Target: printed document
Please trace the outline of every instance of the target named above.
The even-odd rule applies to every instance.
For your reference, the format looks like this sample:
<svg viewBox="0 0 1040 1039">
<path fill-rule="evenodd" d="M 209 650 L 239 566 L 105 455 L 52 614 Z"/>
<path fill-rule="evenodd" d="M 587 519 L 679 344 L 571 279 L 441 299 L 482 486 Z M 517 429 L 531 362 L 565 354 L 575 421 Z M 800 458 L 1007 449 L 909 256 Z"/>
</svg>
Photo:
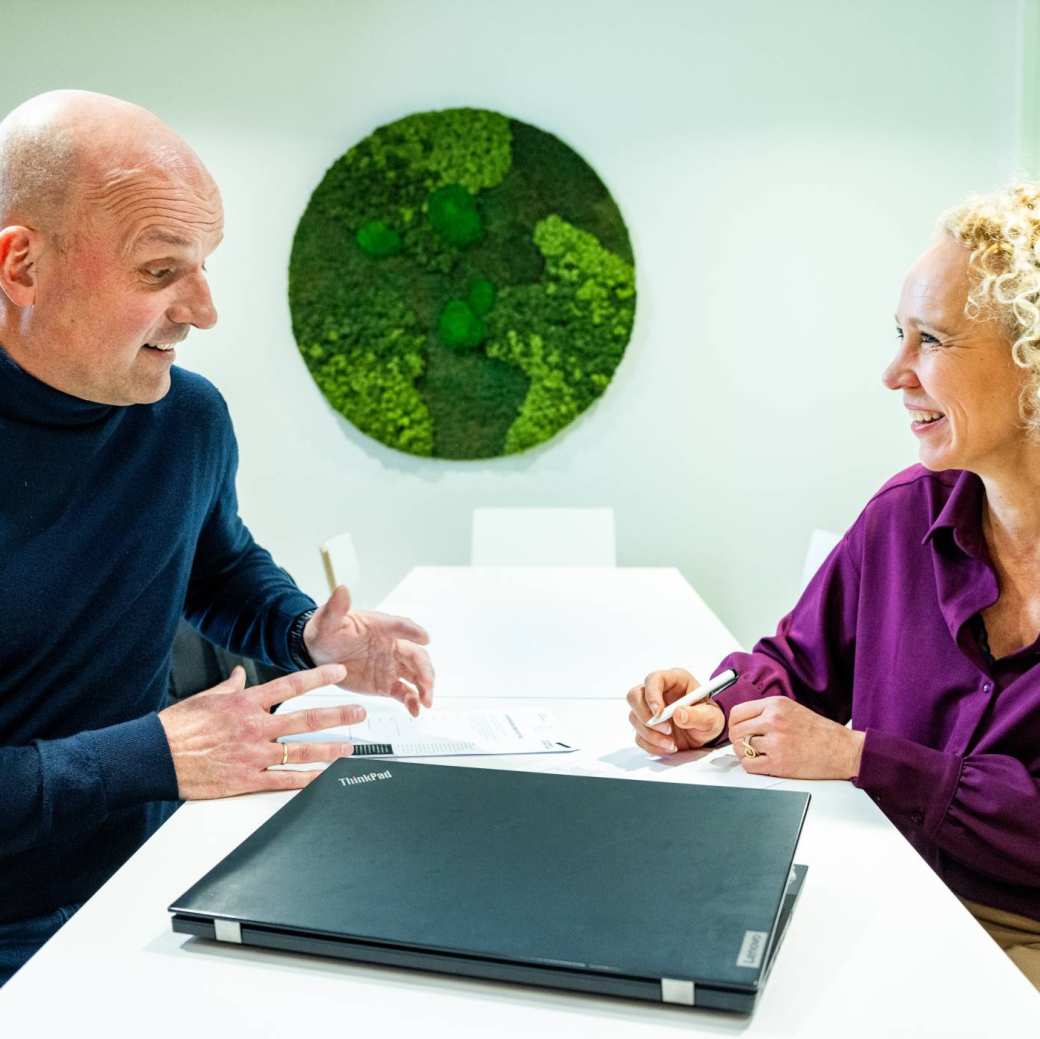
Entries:
<svg viewBox="0 0 1040 1039">
<path fill-rule="evenodd" d="M 578 749 L 572 741 L 560 733 L 554 716 L 546 710 L 436 710 L 422 713 L 419 718 L 413 718 L 400 706 L 392 702 L 374 703 L 370 700 L 365 704 L 368 714 L 362 723 L 281 738 L 287 742 L 348 741 L 354 744 L 354 754 L 400 758 L 469 755 L 492 755 L 570 753 Z M 327 702 L 315 703 L 311 693 L 308 705 L 318 707 L 333 706 L 336 701 L 331 696 Z"/>
</svg>

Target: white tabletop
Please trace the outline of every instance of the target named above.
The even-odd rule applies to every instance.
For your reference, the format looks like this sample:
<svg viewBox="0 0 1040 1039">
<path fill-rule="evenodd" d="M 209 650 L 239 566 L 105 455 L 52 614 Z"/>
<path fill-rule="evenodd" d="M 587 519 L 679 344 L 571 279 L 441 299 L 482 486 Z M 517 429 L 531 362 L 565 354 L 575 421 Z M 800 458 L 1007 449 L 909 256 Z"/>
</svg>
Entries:
<svg viewBox="0 0 1040 1039">
<path fill-rule="evenodd" d="M 290 794 L 269 794 L 186 804 L 0 993 L 0 1020 L 10 1035 L 277 1036 L 343 1034 L 402 1036 L 621 1036 L 745 1034 L 774 1037 L 981 1036 L 1034 1033 L 1040 1020 L 1040 998 L 874 805 L 849 783 L 779 784 L 811 791 L 812 801 L 796 860 L 810 866 L 807 883 L 757 1010 L 749 1017 L 397 970 L 210 942 L 173 934 L 165 907 L 285 803 Z M 570 771 L 674 782 L 748 782 L 723 753 L 654 761 L 630 746 L 621 693 L 651 667 L 686 662 L 705 670 L 698 633 L 717 640 L 724 629 L 695 595 L 677 591 L 674 571 L 476 571 L 422 568 L 408 577 L 383 605 L 397 611 L 411 595 L 418 619 L 430 626 L 441 681 L 458 682 L 455 692 L 475 688 L 463 666 L 468 659 L 479 676 L 494 676 L 496 661 L 507 663 L 522 680 L 526 660 L 558 660 L 581 689 L 551 704 L 562 728 L 583 747 L 579 754 L 440 760 L 445 763 Z M 517 621 L 519 609 L 496 635 L 494 616 L 504 584 L 521 589 L 529 614 L 558 622 L 540 624 L 537 637 Z M 648 662 L 642 647 L 633 643 L 628 666 L 613 625 L 630 614 L 632 629 L 659 639 L 669 657 Z M 524 707 L 523 700 L 446 700 L 441 710 Z M 689 883 L 675 897 L 710 897 L 710 884 Z M 690 628 L 678 633 L 669 615 L 679 609 Z M 613 689 L 614 698 L 592 699 L 589 688 Z M 674 878 L 655 877 L 648 862 L 647 883 L 674 884 Z M 604 647 L 582 642 L 598 630 Z M 642 591 L 638 605 L 630 600 L 634 586 Z"/>
<path fill-rule="evenodd" d="M 615 697 L 623 694 L 651 670 L 680 665 L 707 676 L 722 657 L 740 645 L 675 568 L 527 567 L 419 567 L 412 570 L 380 606 L 384 610 L 412 617 L 430 630 L 440 696 L 525 697 Z"/>
</svg>

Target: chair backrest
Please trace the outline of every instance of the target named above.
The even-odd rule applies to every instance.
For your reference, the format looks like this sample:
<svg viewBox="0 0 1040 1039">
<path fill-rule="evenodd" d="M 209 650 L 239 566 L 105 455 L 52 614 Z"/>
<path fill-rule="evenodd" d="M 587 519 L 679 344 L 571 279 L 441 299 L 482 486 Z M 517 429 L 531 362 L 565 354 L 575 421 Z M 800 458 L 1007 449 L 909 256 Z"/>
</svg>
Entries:
<svg viewBox="0 0 1040 1039">
<path fill-rule="evenodd" d="M 235 654 L 211 643 L 183 618 L 179 621 L 173 642 L 170 681 L 170 700 L 180 700 L 217 685 L 226 680 L 236 665 L 242 666 L 246 673 L 246 684 L 250 686 L 266 683 L 284 674 L 282 670 L 271 665 Z"/>
<path fill-rule="evenodd" d="M 835 546 L 840 542 L 842 535 L 818 527 L 811 533 L 802 573 L 800 591 L 804 591 L 807 586 Z"/>
<path fill-rule="evenodd" d="M 483 507 L 473 510 L 471 565 L 547 565 L 616 566 L 614 513 L 612 508 L 513 508 Z"/>
<path fill-rule="evenodd" d="M 349 590 L 353 601 L 359 601 L 361 593 L 361 576 L 359 560 L 350 533 L 343 532 L 327 540 L 320 548 L 324 569 L 330 592 L 339 584 L 345 584 Z"/>
</svg>

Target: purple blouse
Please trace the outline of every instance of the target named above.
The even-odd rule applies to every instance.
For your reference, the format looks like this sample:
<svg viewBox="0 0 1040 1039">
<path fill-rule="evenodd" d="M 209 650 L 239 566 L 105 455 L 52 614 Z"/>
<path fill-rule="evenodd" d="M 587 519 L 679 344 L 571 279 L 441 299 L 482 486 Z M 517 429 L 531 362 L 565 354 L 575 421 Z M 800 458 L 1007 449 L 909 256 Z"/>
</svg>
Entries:
<svg viewBox="0 0 1040 1039">
<path fill-rule="evenodd" d="M 979 477 L 965 471 L 931 472 L 918 464 L 890 479 L 870 501 L 773 635 L 759 641 L 750 653 L 732 653 L 719 667 L 737 669 L 740 679 L 716 698 L 727 715 L 735 704 L 766 696 L 785 695 L 829 718 L 865 731 L 861 769 L 854 783 L 866 791 L 954 892 L 966 898 L 1040 920 L 1040 640 L 988 666 L 978 646 L 972 618 L 998 599 L 998 585 L 980 526 L 985 491 Z"/>
</svg>

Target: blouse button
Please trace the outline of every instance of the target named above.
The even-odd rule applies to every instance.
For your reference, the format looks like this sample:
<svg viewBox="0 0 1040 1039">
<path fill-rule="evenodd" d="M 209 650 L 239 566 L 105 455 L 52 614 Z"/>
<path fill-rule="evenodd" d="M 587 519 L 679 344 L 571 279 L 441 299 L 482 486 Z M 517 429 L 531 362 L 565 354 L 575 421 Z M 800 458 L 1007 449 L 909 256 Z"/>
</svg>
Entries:
<svg viewBox="0 0 1040 1039">
<path fill-rule="evenodd" d="M 982 685 L 983 692 L 990 693 L 992 689 L 991 683 L 987 682 Z"/>
</svg>

